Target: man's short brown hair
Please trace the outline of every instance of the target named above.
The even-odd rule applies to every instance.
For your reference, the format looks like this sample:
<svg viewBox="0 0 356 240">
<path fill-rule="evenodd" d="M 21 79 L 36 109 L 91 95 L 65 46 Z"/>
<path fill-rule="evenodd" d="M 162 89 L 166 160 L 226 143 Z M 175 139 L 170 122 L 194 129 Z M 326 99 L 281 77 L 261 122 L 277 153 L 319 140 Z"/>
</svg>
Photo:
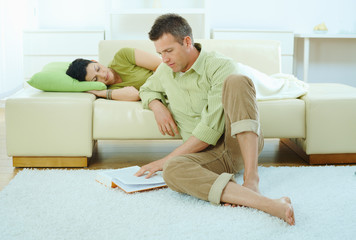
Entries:
<svg viewBox="0 0 356 240">
<path fill-rule="evenodd" d="M 155 41 L 162 37 L 163 35 L 168 33 L 175 37 L 178 43 L 183 44 L 183 41 L 186 36 L 189 36 L 192 40 L 193 43 L 193 37 L 192 30 L 188 22 L 184 18 L 179 15 L 169 13 L 171 14 L 165 14 L 158 17 L 155 21 L 149 33 L 149 36 L 150 40 Z"/>
</svg>

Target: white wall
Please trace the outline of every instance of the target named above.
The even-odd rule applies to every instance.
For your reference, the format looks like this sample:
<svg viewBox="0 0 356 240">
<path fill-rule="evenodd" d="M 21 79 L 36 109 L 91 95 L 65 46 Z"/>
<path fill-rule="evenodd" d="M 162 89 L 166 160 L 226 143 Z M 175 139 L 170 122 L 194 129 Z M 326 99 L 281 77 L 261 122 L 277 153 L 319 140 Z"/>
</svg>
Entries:
<svg viewBox="0 0 356 240">
<path fill-rule="evenodd" d="M 310 39 L 310 64 L 308 78 L 308 82 L 337 82 L 347 84 L 356 87 L 356 39 Z M 296 43 L 297 49 L 297 64 L 296 75 L 299 79 L 303 79 L 303 65 L 302 67 L 303 59 L 303 42 L 300 38 Z"/>
<path fill-rule="evenodd" d="M 356 1 L 353 0 L 280 0 L 211 0 L 211 10 L 210 12 L 212 28 L 248 28 L 287 29 L 302 32 L 311 31 L 314 25 L 325 22 L 328 27 L 330 32 L 356 32 Z M 38 1 L 39 25 L 42 28 L 54 28 L 103 27 L 105 23 L 105 0 L 26 0 L 31 2 Z M 141 1 L 150 1 L 148 0 L 130 0 L 130 2 Z"/>
<path fill-rule="evenodd" d="M 105 0 L 38 0 L 38 22 L 39 28 L 44 29 L 71 29 L 86 28 L 91 29 L 104 28 L 105 20 Z"/>
<path fill-rule="evenodd" d="M 211 28 L 282 29 L 292 30 L 296 32 L 311 32 L 314 26 L 322 22 L 326 23 L 330 33 L 340 32 L 345 33 L 356 32 L 356 0 L 340 0 L 336 1 L 326 0 L 217 0 L 211 0 L 210 24 Z M 28 15 L 28 24 L 30 28 L 36 26 L 42 29 L 61 29 L 65 28 L 76 29 L 91 29 L 104 28 L 106 19 L 105 14 L 105 0 L 26 0 L 30 8 L 36 7 L 36 15 Z M 311 42 L 310 65 L 309 82 L 341 82 L 356 86 L 356 40 L 320 40 Z M 296 73 L 298 78 L 302 79 L 302 54 L 301 43 L 297 42 L 298 47 Z M 29 9 L 28 13 L 34 13 L 33 9 Z M 129 0 L 133 1 L 143 1 L 141 0 Z"/>
<path fill-rule="evenodd" d="M 25 21 L 25 8 L 18 8 L 26 4 L 24 0 L 1 0 L 0 3 L 0 99 L 8 96 L 19 90 L 23 87 L 23 75 L 22 52 L 22 31 Z"/>
<path fill-rule="evenodd" d="M 211 23 L 211 28 L 274 29 L 280 29 L 291 30 L 297 33 L 312 32 L 314 26 L 325 21 L 330 33 L 356 33 L 356 0 L 339 0 L 337 1 L 327 0 L 250 0 L 212 0 Z M 328 39 L 326 40 L 312 40 L 310 44 L 310 57 L 309 82 L 338 82 L 348 84 L 356 87 L 356 39 Z M 295 69 L 296 74 L 299 79 L 303 79 L 303 70 L 302 66 L 303 56 L 303 41 L 300 40 L 296 42 L 297 48 L 297 69 Z"/>
<path fill-rule="evenodd" d="M 273 29 L 284 29 L 293 30 L 296 32 L 305 32 L 312 31 L 313 27 L 321 22 L 325 22 L 329 29 L 329 32 L 356 32 L 356 1 L 354 0 L 265 0 L 212 0 L 211 23 L 211 28 L 249 28 L 258 29 L 262 28 Z"/>
</svg>

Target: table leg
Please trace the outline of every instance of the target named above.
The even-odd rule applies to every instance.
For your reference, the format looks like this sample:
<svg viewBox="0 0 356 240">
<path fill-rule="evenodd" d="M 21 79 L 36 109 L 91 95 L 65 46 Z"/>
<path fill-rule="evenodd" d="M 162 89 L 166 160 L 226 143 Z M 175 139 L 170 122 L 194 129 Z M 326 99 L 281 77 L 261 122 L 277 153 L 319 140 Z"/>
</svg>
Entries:
<svg viewBox="0 0 356 240">
<path fill-rule="evenodd" d="M 304 68 L 303 75 L 303 80 L 304 82 L 308 82 L 308 78 L 309 64 L 309 59 L 310 43 L 310 39 L 308 38 L 304 38 L 304 59 L 303 64 L 304 62 L 303 70 Z"/>
</svg>

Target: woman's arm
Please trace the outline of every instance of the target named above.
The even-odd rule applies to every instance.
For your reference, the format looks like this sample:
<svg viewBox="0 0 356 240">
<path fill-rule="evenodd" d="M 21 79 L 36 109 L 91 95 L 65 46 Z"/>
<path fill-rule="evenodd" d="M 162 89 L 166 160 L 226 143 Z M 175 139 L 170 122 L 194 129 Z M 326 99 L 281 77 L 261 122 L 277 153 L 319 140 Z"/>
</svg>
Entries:
<svg viewBox="0 0 356 240">
<path fill-rule="evenodd" d="M 139 101 L 140 99 L 138 90 L 134 87 L 130 86 L 129 87 L 125 87 L 120 89 L 115 89 L 111 91 L 111 98 L 112 100 L 127 101 Z M 106 98 L 107 98 L 108 90 L 94 90 L 92 91 L 88 91 L 88 92 L 93 94 L 97 96 L 97 97 Z"/>
<path fill-rule="evenodd" d="M 162 61 L 161 58 L 153 54 L 143 51 L 139 49 L 135 49 L 135 57 L 136 65 L 141 67 L 146 68 L 150 70 L 155 71 L 159 65 Z"/>
</svg>

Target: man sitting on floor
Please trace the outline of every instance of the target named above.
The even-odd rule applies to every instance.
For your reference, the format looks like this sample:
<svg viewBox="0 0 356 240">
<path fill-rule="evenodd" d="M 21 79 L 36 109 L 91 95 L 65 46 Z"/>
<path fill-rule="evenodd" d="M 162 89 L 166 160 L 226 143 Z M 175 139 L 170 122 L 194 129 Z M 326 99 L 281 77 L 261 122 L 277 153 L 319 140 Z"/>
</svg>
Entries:
<svg viewBox="0 0 356 240">
<path fill-rule="evenodd" d="M 180 133 L 183 139 L 184 143 L 167 156 L 142 167 L 135 175 L 140 176 L 147 172 L 149 177 L 157 171 L 162 170 L 164 178 L 168 186 L 175 191 L 185 193 L 216 204 L 225 203 L 250 207 L 258 209 L 280 218 L 291 225 L 295 225 L 294 212 L 289 198 L 270 199 L 259 194 L 258 157 L 263 147 L 263 137 L 260 127 L 255 88 L 253 82 L 245 76 L 236 74 L 236 65 L 232 60 L 217 54 L 204 51 L 204 46 L 194 42 L 191 28 L 185 19 L 175 14 L 166 14 L 157 18 L 149 34 L 150 39 L 154 42 L 156 50 L 162 57 L 163 62 L 154 73 L 140 89 L 140 95 L 144 107 L 153 110 L 159 129 L 162 134 L 174 135 Z M 239 163 L 242 158 L 245 168 L 243 185 L 236 184 L 233 176 L 241 167 Z M 169 102 L 169 108 L 165 101 L 165 95 Z"/>
</svg>

